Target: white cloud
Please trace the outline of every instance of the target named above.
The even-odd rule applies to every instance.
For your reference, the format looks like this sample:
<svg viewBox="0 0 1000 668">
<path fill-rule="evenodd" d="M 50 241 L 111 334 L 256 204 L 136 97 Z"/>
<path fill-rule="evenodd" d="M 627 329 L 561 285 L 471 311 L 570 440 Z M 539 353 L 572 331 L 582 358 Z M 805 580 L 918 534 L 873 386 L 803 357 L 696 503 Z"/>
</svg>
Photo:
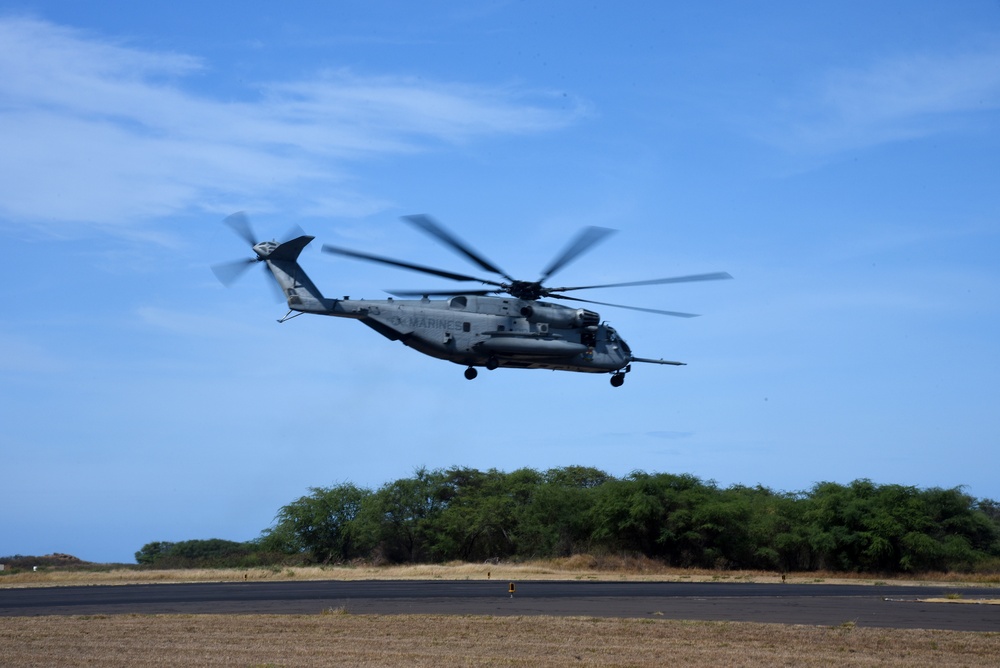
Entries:
<svg viewBox="0 0 1000 668">
<path fill-rule="evenodd" d="M 882 60 L 865 68 L 836 70 L 819 79 L 819 85 L 806 98 L 787 104 L 785 119 L 773 138 L 779 143 L 793 149 L 826 152 L 856 148 L 921 137 L 965 126 L 969 115 L 1000 110 L 1000 48 L 994 47 L 975 52 L 943 55 L 911 55 Z"/>
<path fill-rule="evenodd" d="M 260 200 L 305 185 L 323 183 L 321 200 L 300 196 L 302 211 L 370 211 L 383 205 L 381 199 L 360 194 L 345 185 L 352 161 L 378 155 L 411 152 L 484 137 L 550 131 L 574 122 L 582 107 L 547 106 L 545 98 L 516 88 L 466 85 L 385 76 L 365 77 L 346 71 L 329 71 L 307 80 L 255 84 L 264 94 L 253 102 L 226 102 L 185 90 L 184 83 L 203 69 L 202 61 L 189 55 L 152 51 L 112 42 L 34 18 L 0 17 L 0 168 L 6 176 L 0 184 L 0 219 L 37 225 L 86 222 L 109 228 L 127 228 L 140 221 L 207 206 L 206 202 L 253 197 Z"/>
</svg>

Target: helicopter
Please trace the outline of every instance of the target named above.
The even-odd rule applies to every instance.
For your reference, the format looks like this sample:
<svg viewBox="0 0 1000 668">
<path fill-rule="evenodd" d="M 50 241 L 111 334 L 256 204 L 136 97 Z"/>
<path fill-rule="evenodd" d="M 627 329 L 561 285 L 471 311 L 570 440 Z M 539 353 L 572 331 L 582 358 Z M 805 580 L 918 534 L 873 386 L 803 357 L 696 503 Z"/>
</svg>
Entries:
<svg viewBox="0 0 1000 668">
<path fill-rule="evenodd" d="M 386 291 L 392 296 L 382 300 L 325 297 L 298 263 L 299 254 L 315 237 L 300 233 L 284 242 L 258 240 L 244 212 L 236 212 L 222 221 L 251 246 L 255 256 L 211 267 L 219 280 L 228 286 L 253 265 L 261 262 L 275 279 L 289 310 L 278 322 L 283 323 L 304 313 L 356 319 L 390 340 L 397 341 L 423 354 L 465 366 L 464 377 L 470 381 L 478 376 L 477 368 L 545 369 L 609 375 L 611 386 L 620 387 L 635 363 L 681 366 L 683 362 L 637 357 L 617 331 L 592 310 L 542 300 L 558 300 L 606 306 L 690 319 L 694 314 L 588 300 L 563 293 L 581 290 L 731 279 L 730 273 L 722 272 L 596 285 L 550 287 L 545 284 L 553 275 L 616 231 L 605 227 L 584 227 L 541 273 L 537 281 L 516 280 L 426 214 L 406 216 L 402 219 L 500 280 L 467 275 L 331 245 L 321 247 L 328 254 L 405 269 L 459 282 L 475 282 L 488 287 L 479 289 Z"/>
</svg>

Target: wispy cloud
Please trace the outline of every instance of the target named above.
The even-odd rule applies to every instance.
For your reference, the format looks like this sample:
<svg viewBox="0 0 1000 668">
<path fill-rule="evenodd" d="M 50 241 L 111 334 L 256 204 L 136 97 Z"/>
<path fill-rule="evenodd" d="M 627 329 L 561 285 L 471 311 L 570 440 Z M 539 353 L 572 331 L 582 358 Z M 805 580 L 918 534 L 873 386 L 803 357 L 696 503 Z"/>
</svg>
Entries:
<svg viewBox="0 0 1000 668">
<path fill-rule="evenodd" d="M 885 59 L 863 68 L 834 70 L 821 77 L 811 92 L 785 104 L 783 119 L 773 130 L 772 140 L 794 150 L 832 152 L 927 136 L 938 132 L 967 127 L 976 114 L 1000 110 L 1000 47 L 992 46 L 973 52 L 938 55 L 918 54 Z"/>
<path fill-rule="evenodd" d="M 378 199 L 352 190 L 347 177 L 354 161 L 385 154 L 413 152 L 487 137 L 551 131 L 570 124 L 582 113 L 583 105 L 556 104 L 544 94 L 508 86 L 485 86 L 385 76 L 362 76 L 346 70 L 326 71 L 306 80 L 254 83 L 261 96 L 253 101 L 228 102 L 192 92 L 184 86 L 204 69 L 203 61 L 190 55 L 146 50 L 32 18 L 0 17 L 0 171 L 0 219 L 38 225 L 85 222 L 109 228 L 126 228 L 134 222 L 198 208 L 226 209 L 233 201 L 251 196 L 262 199 L 310 184 L 323 183 L 322 199 L 299 198 L 304 212 L 357 213 L 382 206 Z"/>
</svg>

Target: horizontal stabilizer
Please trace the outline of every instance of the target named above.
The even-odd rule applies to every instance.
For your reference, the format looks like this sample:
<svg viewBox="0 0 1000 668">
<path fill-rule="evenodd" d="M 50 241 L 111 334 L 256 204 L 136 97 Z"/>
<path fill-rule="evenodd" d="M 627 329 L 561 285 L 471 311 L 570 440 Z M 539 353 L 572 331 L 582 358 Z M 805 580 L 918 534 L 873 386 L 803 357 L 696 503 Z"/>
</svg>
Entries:
<svg viewBox="0 0 1000 668">
<path fill-rule="evenodd" d="M 315 237 L 308 235 L 304 235 L 282 243 L 267 255 L 268 260 L 296 261 L 302 251 Z"/>
</svg>

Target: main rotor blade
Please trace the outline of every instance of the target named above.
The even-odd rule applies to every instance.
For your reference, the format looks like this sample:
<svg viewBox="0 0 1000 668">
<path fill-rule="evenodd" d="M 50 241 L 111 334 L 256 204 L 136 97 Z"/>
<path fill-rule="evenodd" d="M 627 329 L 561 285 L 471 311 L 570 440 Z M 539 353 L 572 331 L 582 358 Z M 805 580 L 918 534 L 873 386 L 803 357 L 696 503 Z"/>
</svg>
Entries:
<svg viewBox="0 0 1000 668">
<path fill-rule="evenodd" d="M 562 292 L 575 290 L 649 285 L 716 280 L 730 279 L 734 278 L 726 272 L 711 273 L 638 281 L 626 282 L 607 284 L 583 286 L 552 288 L 551 291 Z"/>
<path fill-rule="evenodd" d="M 321 249 L 325 252 L 388 265 L 425 273 L 457 281 L 473 281 L 493 285 L 501 285 L 493 281 L 476 277 L 446 271 L 375 255 L 328 245 L 324 245 Z"/>
<path fill-rule="evenodd" d="M 257 259 L 250 258 L 246 259 L 212 265 L 211 269 L 220 282 L 227 287 L 231 285 L 244 274 L 249 267 L 256 263 Z"/>
<path fill-rule="evenodd" d="M 593 226 L 589 226 L 580 231 L 575 238 L 550 264 L 542 273 L 539 282 L 543 282 L 552 275 L 605 238 L 617 231 L 612 229 Z"/>
<path fill-rule="evenodd" d="M 484 296 L 496 294 L 498 290 L 443 290 L 439 291 L 417 290 L 385 290 L 388 294 L 399 297 L 440 296 L 456 296 L 460 295 L 479 296 Z"/>
<path fill-rule="evenodd" d="M 550 294 L 549 297 L 554 298 L 608 306 L 612 307 L 651 313 L 669 316 L 687 318 L 698 317 L 698 314 L 668 311 L 648 308 L 609 303 L 583 299 L 562 295 Z"/>
<path fill-rule="evenodd" d="M 241 211 L 230 215 L 224 219 L 223 223 L 227 225 L 231 228 L 252 247 L 258 243 L 258 242 L 245 212 Z"/>
<path fill-rule="evenodd" d="M 485 270 L 502 276 L 510 281 L 515 280 L 498 267 L 442 227 L 429 216 L 421 214 L 402 217 L 408 222 L 441 241 Z"/>
</svg>

